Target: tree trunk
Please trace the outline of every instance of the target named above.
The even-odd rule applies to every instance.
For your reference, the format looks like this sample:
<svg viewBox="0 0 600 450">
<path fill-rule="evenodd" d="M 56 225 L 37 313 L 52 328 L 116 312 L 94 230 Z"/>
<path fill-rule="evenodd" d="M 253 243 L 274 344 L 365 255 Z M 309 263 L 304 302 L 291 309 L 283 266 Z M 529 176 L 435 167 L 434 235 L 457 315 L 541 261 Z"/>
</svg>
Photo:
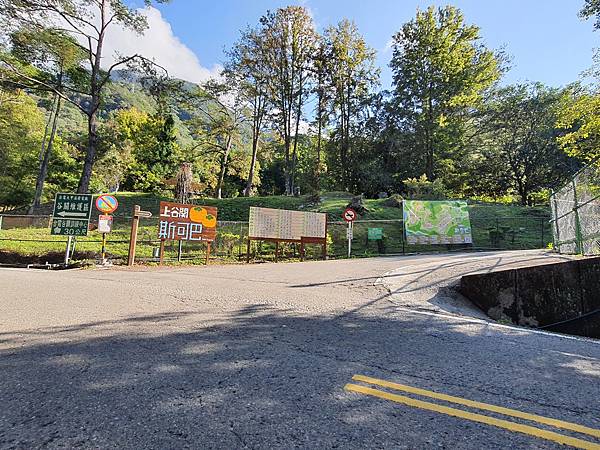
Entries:
<svg viewBox="0 0 600 450">
<path fill-rule="evenodd" d="M 297 161 L 297 148 L 299 136 L 299 126 L 301 117 L 302 103 L 302 86 L 300 92 L 298 99 L 298 104 L 296 113 L 295 128 L 295 133 L 294 137 L 292 158 L 291 171 L 291 194 L 295 196 L 295 176 Z"/>
<path fill-rule="evenodd" d="M 83 194 L 89 192 L 89 186 L 91 179 L 93 166 L 95 158 L 98 138 L 97 137 L 97 114 L 94 110 L 88 117 L 88 139 L 85 158 L 82 173 L 78 187 L 78 193 Z"/>
<path fill-rule="evenodd" d="M 426 154 L 426 175 L 428 180 L 432 181 L 434 180 L 433 159 L 433 155 L 431 143 L 430 143 L 428 139 Z"/>
<path fill-rule="evenodd" d="M 101 31 L 99 34 L 95 52 L 93 53 L 90 47 L 90 58 L 93 62 L 91 69 L 91 77 L 90 92 L 91 96 L 90 103 L 90 108 L 88 114 L 88 139 L 86 153 L 81 177 L 79 183 L 77 192 L 81 194 L 89 192 L 89 185 L 91 180 L 93 167 L 95 160 L 98 142 L 97 127 L 97 115 L 100 104 L 102 84 L 100 80 L 101 72 L 101 63 L 103 46 L 103 42 L 105 37 L 106 15 L 106 0 L 101 0 L 101 7 L 100 16 L 101 22 Z"/>
<path fill-rule="evenodd" d="M 227 169 L 229 152 L 230 152 L 232 139 L 231 136 L 228 136 L 225 151 L 222 158 L 218 183 L 216 191 L 216 198 L 221 200 L 222 196 L 222 190 L 224 179 L 225 174 Z"/>
<path fill-rule="evenodd" d="M 284 169 L 285 189 L 285 195 L 288 196 L 293 194 L 293 173 L 292 169 L 293 163 L 292 146 L 291 135 L 291 123 L 290 126 L 290 130 L 288 135 L 286 139 L 286 144 L 285 165 Z"/>
<path fill-rule="evenodd" d="M 291 166 L 290 185 L 290 195 L 295 195 L 296 191 L 295 179 L 296 177 L 296 170 L 297 160 L 296 147 L 294 147 L 294 150 L 292 156 Z"/>
<path fill-rule="evenodd" d="M 521 205 L 523 206 L 527 206 L 529 191 L 526 186 L 524 181 L 520 179 L 516 179 L 517 189 L 520 199 Z"/>
<path fill-rule="evenodd" d="M 520 193 L 519 193 L 521 200 L 521 205 L 524 206 L 528 206 L 529 194 L 527 190 L 525 189 L 520 189 Z"/>
<path fill-rule="evenodd" d="M 252 194 L 253 181 L 255 170 L 261 132 L 264 110 L 264 97 L 258 86 L 254 96 L 253 105 L 253 118 L 252 155 L 249 173 L 246 185 L 243 195 L 249 198 Z"/>
<path fill-rule="evenodd" d="M 349 192 L 353 191 L 354 184 L 353 182 L 354 176 L 354 172 L 351 166 L 352 157 L 350 135 L 351 109 L 351 84 L 350 80 L 347 80 L 346 103 L 345 134 L 344 132 L 345 147 L 346 169 L 346 185 Z"/>
<path fill-rule="evenodd" d="M 290 159 L 290 146 L 291 148 L 290 142 L 289 133 L 285 138 L 285 160 L 284 171 L 285 193 L 286 196 L 291 194 L 291 182 Z"/>
<path fill-rule="evenodd" d="M 252 192 L 253 180 L 256 162 L 258 149 L 258 138 L 255 136 L 252 143 L 252 157 L 247 181 L 246 186 L 244 190 L 243 195 L 250 198 Z"/>
<path fill-rule="evenodd" d="M 348 174 L 347 155 L 347 151 L 345 138 L 341 136 L 340 149 L 340 155 L 342 183 L 346 190 L 348 191 L 349 188 L 348 183 Z"/>
<path fill-rule="evenodd" d="M 32 214 L 36 207 L 39 207 L 41 203 L 41 199 L 43 191 L 43 187 L 47 176 L 49 163 L 57 128 L 57 124 L 61 106 L 61 98 L 57 97 L 56 105 L 53 118 L 52 127 L 48 140 L 48 142 L 44 150 L 40 163 L 38 175 L 36 182 L 36 188 L 33 203 L 29 213 Z"/>
<path fill-rule="evenodd" d="M 317 194 L 320 191 L 321 161 L 322 133 L 322 108 L 323 107 L 319 106 L 318 128 L 317 145 L 317 161 L 315 175 L 315 184 L 314 189 Z M 321 104 L 321 99 L 319 99 L 319 105 Z"/>
<path fill-rule="evenodd" d="M 40 184 L 43 185 L 40 181 L 43 164 L 46 155 L 47 141 L 49 130 L 53 121 L 54 116 L 55 112 L 58 95 L 55 94 L 53 98 L 50 113 L 46 122 L 44 133 L 41 145 L 40 153 L 38 158 L 39 164 L 38 174 L 36 182 L 36 189 L 33 201 L 29 208 L 28 213 L 31 216 L 34 212 L 35 207 L 39 206 L 40 202 L 42 188 L 40 188 Z"/>
<path fill-rule="evenodd" d="M 426 175 L 429 181 L 434 181 L 434 162 L 433 123 L 434 121 L 433 108 L 432 87 L 429 84 L 429 93 L 427 101 L 428 105 L 428 120 L 426 126 Z"/>
</svg>

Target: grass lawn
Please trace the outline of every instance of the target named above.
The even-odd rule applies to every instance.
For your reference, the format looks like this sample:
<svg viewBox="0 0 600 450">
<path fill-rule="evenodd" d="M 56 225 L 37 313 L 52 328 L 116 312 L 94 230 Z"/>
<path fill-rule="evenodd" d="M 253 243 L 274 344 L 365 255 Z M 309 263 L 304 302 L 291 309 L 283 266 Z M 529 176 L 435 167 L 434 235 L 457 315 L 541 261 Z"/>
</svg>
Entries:
<svg viewBox="0 0 600 450">
<path fill-rule="evenodd" d="M 245 252 L 245 237 L 247 233 L 247 223 L 222 223 L 228 221 L 247 222 L 249 206 L 324 212 L 328 213 L 330 242 L 329 253 L 340 257 L 346 253 L 346 225 L 342 221 L 341 214 L 351 199 L 350 194 L 335 192 L 323 194 L 321 203 L 313 204 L 309 196 L 287 197 L 281 196 L 223 199 L 196 199 L 193 203 L 218 207 L 219 229 L 218 237 L 213 247 L 213 255 L 227 261 L 240 260 Z M 550 214 L 549 208 L 538 207 L 534 208 L 509 205 L 471 204 L 469 207 L 475 248 L 491 248 L 522 249 L 546 247 L 552 238 L 549 222 Z M 380 253 L 394 253 L 424 251 L 444 251 L 450 249 L 445 246 L 407 246 L 404 242 L 401 223 L 402 209 L 385 206 L 385 199 L 369 199 L 365 201 L 368 212 L 354 225 L 353 255 L 360 256 L 376 255 Z M 115 214 L 114 230 L 108 237 L 108 253 L 114 258 L 123 260 L 127 257 L 131 215 L 135 204 L 154 213 L 154 218 L 141 220 L 138 236 L 138 258 L 151 259 L 158 244 L 156 237 L 158 221 L 156 217 L 161 199 L 153 194 L 135 193 L 118 193 L 119 207 Z M 51 256 L 52 260 L 60 259 L 66 245 L 66 237 L 50 235 L 48 227 L 0 229 L 0 262 L 6 262 L 14 255 Z M 87 237 L 77 238 L 76 256 L 83 258 L 92 258 L 100 253 L 101 234 L 91 230 Z M 205 250 L 204 244 L 184 243 L 184 255 L 186 259 L 201 261 Z M 272 258 L 274 246 L 264 242 L 260 247 L 253 243 L 253 252 L 259 252 L 265 258 Z M 367 240 L 368 228 L 383 228 L 384 238 L 381 242 Z M 297 247 L 284 244 L 283 249 L 290 257 L 297 256 Z M 176 257 L 176 245 L 167 247 L 167 257 Z M 317 255 L 318 247 L 309 251 Z M 93 219 L 98 219 L 95 212 Z"/>
</svg>

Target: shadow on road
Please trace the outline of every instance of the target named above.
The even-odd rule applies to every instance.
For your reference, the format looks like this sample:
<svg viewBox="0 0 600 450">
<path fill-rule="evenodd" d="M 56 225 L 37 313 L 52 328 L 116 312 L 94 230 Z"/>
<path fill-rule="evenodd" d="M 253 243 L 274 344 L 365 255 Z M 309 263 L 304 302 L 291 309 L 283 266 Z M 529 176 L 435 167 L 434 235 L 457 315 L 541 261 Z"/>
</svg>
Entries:
<svg viewBox="0 0 600 450">
<path fill-rule="evenodd" d="M 474 257 L 463 261 L 453 262 L 442 262 L 438 264 L 431 263 L 425 268 L 414 270 L 410 270 L 411 264 L 406 264 L 407 270 L 397 273 L 391 273 L 380 276 L 362 277 L 357 277 L 331 281 L 300 284 L 290 285 L 291 288 L 299 288 L 316 287 L 330 285 L 350 283 L 361 281 L 391 280 L 405 277 L 413 275 L 420 275 L 413 279 L 405 287 L 416 282 L 421 279 L 431 275 L 438 271 L 461 267 L 474 264 L 481 260 Z M 478 272 L 490 272 L 507 268 L 511 268 L 518 264 L 529 263 L 532 265 L 554 263 L 562 261 L 570 261 L 571 258 L 553 255 L 551 261 L 548 257 L 526 258 L 520 259 L 499 257 L 495 258 L 485 257 L 485 261 L 491 261 L 488 267 L 481 267 L 468 271 L 463 274 L 468 274 Z M 417 267 L 424 265 L 418 261 L 414 261 Z M 438 280 L 442 283 L 454 277 Z"/>
<path fill-rule="evenodd" d="M 411 448 L 428 448 L 433 441 L 454 448 L 475 448 L 469 442 L 485 442 L 487 448 L 505 448 L 504 432 L 481 425 L 471 425 L 471 432 L 484 440 L 465 442 L 458 420 L 343 392 L 343 387 L 356 372 L 482 401 L 598 426 L 588 414 L 600 409 L 597 387 L 600 380 L 600 346 L 531 334 L 526 331 L 499 332 L 488 327 L 409 314 L 395 315 L 373 317 L 357 311 L 341 316 L 301 316 L 257 304 L 210 320 L 200 311 L 185 311 L 94 323 L 37 332 L 4 334 L 0 362 L 0 448 L 65 447 L 173 448 L 196 447 L 240 448 L 307 447 L 313 448 L 334 447 L 375 448 L 405 445 Z M 511 441 L 518 447 L 531 445 L 529 438 L 517 436 Z"/>
</svg>

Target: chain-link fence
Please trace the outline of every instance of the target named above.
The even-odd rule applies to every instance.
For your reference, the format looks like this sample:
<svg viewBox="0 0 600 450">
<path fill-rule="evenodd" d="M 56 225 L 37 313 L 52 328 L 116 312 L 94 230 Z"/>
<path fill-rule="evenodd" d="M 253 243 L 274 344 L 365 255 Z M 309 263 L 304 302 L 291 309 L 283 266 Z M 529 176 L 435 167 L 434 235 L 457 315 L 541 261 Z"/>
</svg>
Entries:
<svg viewBox="0 0 600 450">
<path fill-rule="evenodd" d="M 559 253 L 570 254 L 595 255 L 600 254 L 600 167 L 598 161 L 581 170 L 564 186 L 551 196 L 552 217 L 551 221 L 554 239 L 554 247 Z"/>
<path fill-rule="evenodd" d="M 479 214 L 471 218 L 473 238 L 473 245 L 411 245 L 406 242 L 402 219 L 378 220 L 361 220 L 354 222 L 351 256 L 364 257 L 381 255 L 453 251 L 475 249 L 502 249 L 509 250 L 545 248 L 553 238 L 547 216 L 509 217 Z M 39 256 L 41 261 L 61 262 L 66 246 L 66 236 L 50 236 L 49 217 L 4 216 L 4 224 L 0 230 L 0 263 L 3 252 L 9 260 L 11 254 Z M 224 262 L 240 262 L 246 260 L 248 222 L 236 221 L 218 221 L 217 237 L 211 248 L 211 257 Z M 149 262 L 158 261 L 160 241 L 157 237 L 159 219 L 155 216 L 148 219 L 142 218 L 139 223 L 136 260 Z M 131 216 L 115 215 L 112 233 L 108 234 L 107 250 L 108 258 L 116 262 L 124 262 L 127 258 L 131 226 Z M 165 248 L 165 261 L 191 261 L 203 263 L 207 244 L 199 242 L 183 242 L 180 247 L 178 242 L 167 241 Z M 331 220 L 328 224 L 328 255 L 335 258 L 347 256 L 346 222 Z M 76 237 L 75 259 L 99 259 L 101 244 L 101 234 L 92 229 L 86 237 Z M 270 242 L 251 241 L 250 251 L 253 261 L 269 261 L 275 259 L 275 244 Z M 280 243 L 280 259 L 292 259 L 300 257 L 299 243 Z M 319 258 L 321 254 L 321 245 L 306 245 L 306 258 Z M 97 216 L 92 218 L 92 226 L 97 220 Z"/>
<path fill-rule="evenodd" d="M 473 236 L 473 245 L 440 244 L 436 245 L 409 244 L 405 239 L 403 220 L 395 220 L 355 221 L 353 227 L 352 256 L 373 256 L 385 254 L 400 254 L 455 251 L 472 249 L 476 250 L 497 249 L 503 250 L 545 248 L 552 237 L 547 219 L 539 218 L 491 217 L 479 217 L 471 220 Z M 330 253 L 336 256 L 347 255 L 346 224 L 343 222 L 330 222 L 328 227 L 330 238 Z M 380 229 L 381 233 L 369 233 L 374 229 Z M 381 239 L 370 239 L 370 236 L 381 236 Z"/>
</svg>

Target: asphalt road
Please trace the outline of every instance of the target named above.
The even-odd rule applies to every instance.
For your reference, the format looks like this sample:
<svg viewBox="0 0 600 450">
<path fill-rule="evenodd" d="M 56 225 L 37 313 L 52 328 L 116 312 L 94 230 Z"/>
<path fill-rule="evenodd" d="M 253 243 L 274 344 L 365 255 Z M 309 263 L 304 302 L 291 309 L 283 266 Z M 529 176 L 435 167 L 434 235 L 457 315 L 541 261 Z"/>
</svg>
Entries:
<svg viewBox="0 0 600 450">
<path fill-rule="evenodd" d="M 487 323 L 465 300 L 451 295 L 448 287 L 463 273 L 512 267 L 533 259 L 537 264 L 557 259 L 539 252 L 448 255 L 342 261 L 129 270 L 123 269 L 50 272 L 0 269 L 0 448 L 367 448 L 454 449 L 559 448 L 561 441 L 584 448 L 600 447 L 600 341 L 573 338 Z M 396 383 L 382 386 L 380 380 Z"/>
</svg>

